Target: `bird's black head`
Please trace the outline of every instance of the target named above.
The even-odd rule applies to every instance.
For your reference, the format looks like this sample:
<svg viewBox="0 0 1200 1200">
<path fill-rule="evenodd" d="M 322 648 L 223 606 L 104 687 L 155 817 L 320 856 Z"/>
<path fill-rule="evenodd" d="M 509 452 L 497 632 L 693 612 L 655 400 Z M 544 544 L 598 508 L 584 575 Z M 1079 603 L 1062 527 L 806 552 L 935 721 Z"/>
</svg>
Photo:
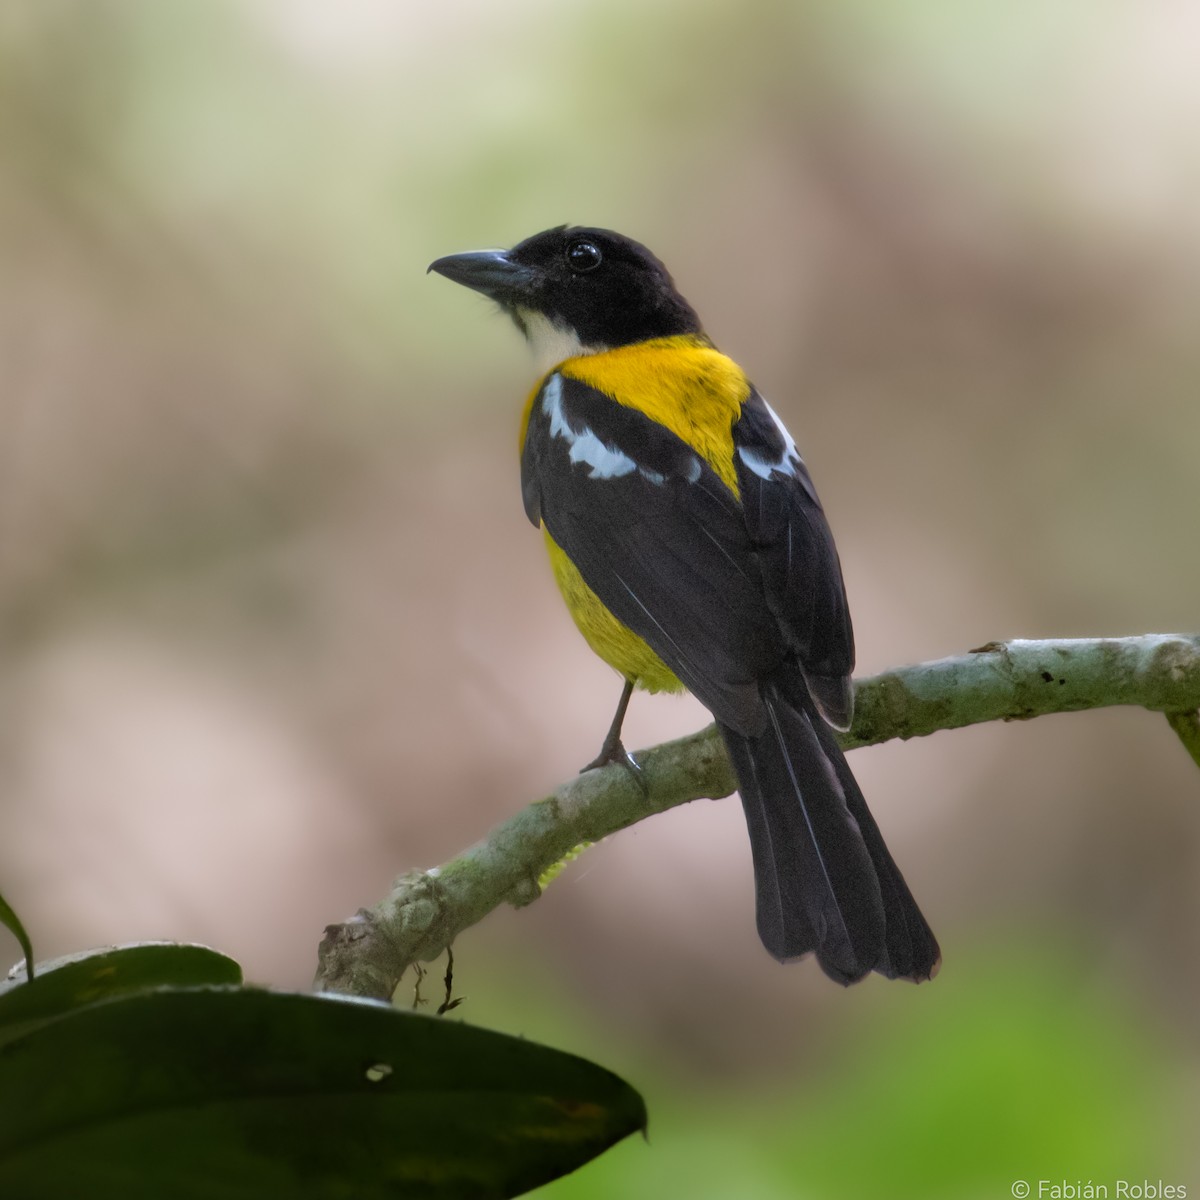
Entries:
<svg viewBox="0 0 1200 1200">
<path fill-rule="evenodd" d="M 429 269 L 495 299 L 512 317 L 530 341 L 549 358 L 615 347 L 658 337 L 702 332 L 697 314 L 676 290 L 666 267 L 640 243 L 611 231 L 597 228 L 559 226 L 530 237 L 507 251 L 483 251 L 453 255 L 436 260 Z"/>
</svg>

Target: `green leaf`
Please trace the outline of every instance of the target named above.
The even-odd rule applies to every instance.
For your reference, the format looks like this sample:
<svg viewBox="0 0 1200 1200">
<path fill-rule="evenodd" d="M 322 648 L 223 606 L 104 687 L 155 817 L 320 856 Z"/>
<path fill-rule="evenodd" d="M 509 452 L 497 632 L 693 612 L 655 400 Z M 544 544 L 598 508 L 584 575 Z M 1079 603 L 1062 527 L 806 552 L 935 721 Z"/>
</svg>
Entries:
<svg viewBox="0 0 1200 1200">
<path fill-rule="evenodd" d="M 26 982 L 19 980 L 0 985 L 0 1046 L 79 1007 L 118 995 L 167 985 L 184 986 L 234 984 L 241 983 L 241 969 L 235 961 L 205 946 L 165 942 L 151 942 L 104 948 L 41 963 L 36 978 Z"/>
<path fill-rule="evenodd" d="M 81 1008 L 0 1048 L 0 1174 L 6 1194 L 50 1200 L 87 1195 L 184 1200 L 311 1198 L 513 1197 L 577 1167 L 646 1124 L 641 1097 L 618 1077 L 585 1060 L 515 1038 L 377 1003 L 247 989 L 173 989 L 125 996 Z"/>
<path fill-rule="evenodd" d="M 31 980 L 34 975 L 34 959 L 31 941 L 23 925 L 15 912 L 0 894 L 0 922 L 12 932 L 20 945 L 25 958 L 27 975 Z"/>
</svg>

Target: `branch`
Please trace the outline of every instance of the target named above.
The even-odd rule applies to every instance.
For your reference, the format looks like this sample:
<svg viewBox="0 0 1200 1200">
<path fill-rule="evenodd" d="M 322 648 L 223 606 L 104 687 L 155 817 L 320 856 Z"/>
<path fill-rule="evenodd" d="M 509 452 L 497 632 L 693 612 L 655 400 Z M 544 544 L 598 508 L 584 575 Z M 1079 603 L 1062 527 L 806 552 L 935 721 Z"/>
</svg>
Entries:
<svg viewBox="0 0 1200 1200">
<path fill-rule="evenodd" d="M 408 966 L 438 957 L 459 934 L 502 903 L 524 906 L 541 895 L 540 877 L 581 844 L 599 840 L 650 815 L 699 798 L 722 798 L 737 786 L 714 726 L 638 754 L 648 794 L 619 766 L 587 771 L 500 824 L 483 840 L 443 866 L 400 876 L 387 898 L 343 924 L 329 926 L 320 947 L 317 988 L 388 1000 Z M 1138 638 L 992 642 L 965 655 L 896 669 L 857 682 L 855 725 L 840 741 L 848 749 L 996 720 L 1023 720 L 1042 715 L 1129 704 L 1163 713 L 1200 766 L 1200 635 L 1145 635 Z"/>
</svg>

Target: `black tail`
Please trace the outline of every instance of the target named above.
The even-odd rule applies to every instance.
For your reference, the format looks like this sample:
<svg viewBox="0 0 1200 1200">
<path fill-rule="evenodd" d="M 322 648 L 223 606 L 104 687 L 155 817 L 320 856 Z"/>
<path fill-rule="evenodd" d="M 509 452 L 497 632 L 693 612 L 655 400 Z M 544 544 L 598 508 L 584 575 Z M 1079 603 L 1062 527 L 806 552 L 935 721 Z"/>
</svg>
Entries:
<svg viewBox="0 0 1200 1200">
<path fill-rule="evenodd" d="M 940 961 L 940 949 L 886 847 L 832 730 L 810 705 L 794 706 L 769 684 L 762 693 L 769 719 L 765 733 L 751 739 L 719 724 L 736 773 L 750 837 L 756 885 L 758 930 L 766 949 L 782 962 L 815 950 L 820 966 L 833 980 L 850 985 L 874 969 L 888 978 L 931 979 Z"/>
</svg>

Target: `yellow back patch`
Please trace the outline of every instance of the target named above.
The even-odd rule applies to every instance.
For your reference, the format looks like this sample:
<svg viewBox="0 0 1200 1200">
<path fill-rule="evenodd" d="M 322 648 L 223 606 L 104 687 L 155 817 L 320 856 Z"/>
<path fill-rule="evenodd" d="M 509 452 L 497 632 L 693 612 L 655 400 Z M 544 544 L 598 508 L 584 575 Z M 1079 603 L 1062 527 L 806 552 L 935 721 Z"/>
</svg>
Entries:
<svg viewBox="0 0 1200 1200">
<path fill-rule="evenodd" d="M 738 492 L 732 430 L 751 388 L 739 366 L 699 337 L 685 335 L 645 341 L 603 352 L 566 359 L 558 368 L 561 374 L 587 384 L 626 407 L 635 408 L 674 433 L 699 453 L 736 496 Z"/>
</svg>

